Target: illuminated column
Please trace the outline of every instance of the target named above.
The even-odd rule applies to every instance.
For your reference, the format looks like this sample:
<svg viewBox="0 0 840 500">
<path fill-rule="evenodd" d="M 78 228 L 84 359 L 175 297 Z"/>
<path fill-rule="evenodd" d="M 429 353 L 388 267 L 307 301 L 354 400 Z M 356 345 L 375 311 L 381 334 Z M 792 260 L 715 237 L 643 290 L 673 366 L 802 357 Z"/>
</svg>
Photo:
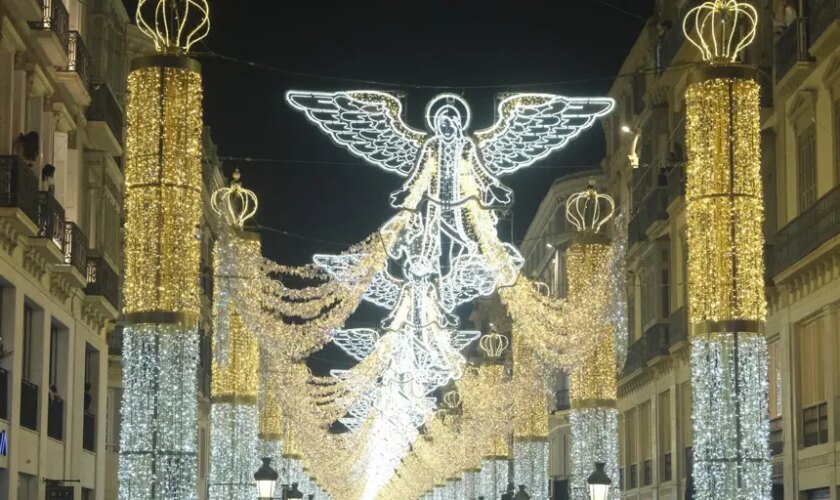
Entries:
<svg viewBox="0 0 840 500">
<path fill-rule="evenodd" d="M 211 198 L 213 210 L 221 217 L 219 237 L 214 249 L 213 350 L 211 400 L 211 446 L 209 492 L 210 500 L 253 500 L 255 496 L 253 474 L 260 464 L 257 442 L 259 426 L 257 401 L 260 383 L 259 372 L 259 345 L 254 335 L 237 312 L 232 297 L 232 287 L 253 287 L 255 282 L 242 274 L 237 268 L 238 257 L 248 250 L 260 251 L 259 234 L 242 230 L 246 221 L 256 213 L 257 201 L 254 193 L 242 187 L 238 170 L 234 172 L 230 186 L 216 191 Z"/>
<path fill-rule="evenodd" d="M 282 410 L 276 395 L 270 389 L 264 382 L 261 386 L 261 391 L 259 403 L 259 439 L 260 457 L 267 457 L 272 458 L 273 469 L 283 471 L 285 467 L 282 442 L 284 434 L 283 425 L 283 415 Z"/>
<path fill-rule="evenodd" d="M 697 499 L 769 499 L 771 485 L 768 440 L 767 375 L 767 349 L 763 334 L 765 315 L 764 274 L 762 225 L 764 212 L 760 166 L 759 88 L 754 69 L 735 64 L 741 50 L 753 40 L 758 15 L 750 4 L 716 0 L 691 10 L 684 21 L 686 35 L 701 51 L 706 64 L 694 73 L 686 92 L 686 135 L 687 159 L 686 218 L 688 229 L 688 278 L 694 437 L 693 450 L 693 480 Z"/>
<path fill-rule="evenodd" d="M 540 371 L 533 354 L 527 348 L 524 342 L 514 335 L 512 344 L 513 358 L 514 403 L 513 462 L 513 482 L 517 485 L 525 485 L 531 497 L 541 499 L 549 497 L 549 472 L 548 411 L 546 393 L 544 383 L 539 375 Z"/>
<path fill-rule="evenodd" d="M 570 378 L 571 406 L 570 419 L 572 434 L 571 467 L 571 499 L 576 500 L 589 500 L 589 488 L 586 480 L 595 469 L 595 463 L 602 462 L 606 464 L 605 470 L 614 483 L 618 484 L 618 431 L 616 401 L 617 391 L 614 328 L 610 319 L 612 314 L 609 270 L 611 248 L 609 239 L 598 233 L 602 225 L 613 216 L 614 204 L 611 198 L 590 188 L 569 198 L 567 202 L 567 218 L 579 231 L 567 252 L 568 286 L 568 299 L 571 304 L 590 312 L 585 323 L 580 325 L 581 337 L 594 346 L 589 353 L 573 370 Z M 620 488 L 611 488 L 610 500 L 620 499 Z"/>
<path fill-rule="evenodd" d="M 196 327 L 199 308 L 199 242 L 196 231 L 201 215 L 201 186 L 202 83 L 199 63 L 182 55 L 210 29 L 206 3 L 193 0 L 194 9 L 166 2 L 139 1 L 137 16 L 139 28 L 154 40 L 158 54 L 134 59 L 128 79 L 126 160 L 124 301 L 123 392 L 119 474 L 119 500 L 191 500 L 197 498 L 197 395 L 198 333 Z M 188 29 L 171 33 L 161 20 L 176 15 Z"/>
</svg>

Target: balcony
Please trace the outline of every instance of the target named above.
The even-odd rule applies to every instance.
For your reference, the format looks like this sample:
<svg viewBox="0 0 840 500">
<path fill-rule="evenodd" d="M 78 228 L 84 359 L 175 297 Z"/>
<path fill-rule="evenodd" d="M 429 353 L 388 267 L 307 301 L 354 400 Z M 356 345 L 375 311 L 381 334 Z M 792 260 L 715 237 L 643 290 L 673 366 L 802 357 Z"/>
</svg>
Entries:
<svg viewBox="0 0 840 500">
<path fill-rule="evenodd" d="M 667 356 L 669 353 L 669 346 L 668 325 L 663 323 L 652 325 L 644 333 L 645 347 L 645 362 L 648 363 L 661 356 Z"/>
<path fill-rule="evenodd" d="M 646 341 L 644 337 L 635 341 L 629 346 L 626 360 L 622 372 L 621 377 L 623 378 L 644 367 L 646 355 L 645 351 L 646 347 Z"/>
<path fill-rule="evenodd" d="M 28 23 L 33 31 L 33 35 L 52 66 L 59 67 L 66 67 L 68 63 L 69 21 L 69 14 L 61 0 L 41 0 L 42 16 L 40 20 Z"/>
<path fill-rule="evenodd" d="M 39 252 L 45 263 L 53 265 L 61 265 L 65 259 L 65 230 L 64 209 L 50 192 L 39 192 L 38 234 L 31 241 L 32 247 Z"/>
<path fill-rule="evenodd" d="M 808 26 L 809 42 L 811 46 L 815 46 L 823 35 L 840 19 L 840 1 L 836 0 L 807 0 Z"/>
<path fill-rule="evenodd" d="M 82 441 L 83 449 L 92 452 L 96 452 L 96 416 L 85 410 L 83 418 L 83 437 Z"/>
<path fill-rule="evenodd" d="M 638 214 L 640 227 L 641 232 L 646 232 L 655 222 L 668 219 L 667 207 L 668 203 L 666 187 L 656 187 L 649 192 L 643 201 Z"/>
<path fill-rule="evenodd" d="M 688 0 L 682 8 L 676 18 L 672 23 L 672 26 L 665 36 L 659 40 L 657 48 L 657 69 L 660 73 L 672 64 L 686 41 L 682 28 L 682 22 L 688 11 L 702 3 L 702 0 Z"/>
<path fill-rule="evenodd" d="M 805 18 L 799 18 L 793 23 L 787 27 L 777 40 L 775 46 L 775 80 L 777 84 L 799 63 L 810 61 L 810 56 L 808 52 L 808 47 L 807 26 Z"/>
<path fill-rule="evenodd" d="M 120 156 L 123 152 L 122 146 L 123 138 L 123 110 L 108 85 L 101 83 L 93 86 L 91 90 L 91 104 L 88 109 L 86 115 L 88 121 L 87 128 L 88 136 L 92 143 L 92 147 L 96 150 L 108 152 L 111 156 Z"/>
<path fill-rule="evenodd" d="M 38 411 L 39 387 L 26 380 L 21 380 L 21 397 L 20 420 L 20 426 L 34 431 L 38 431 Z"/>
<path fill-rule="evenodd" d="M 64 265 L 73 270 L 77 271 L 79 278 L 81 281 L 78 286 L 82 287 L 86 285 L 87 281 L 87 262 L 88 240 L 86 236 L 76 224 L 72 222 L 65 222 L 64 241 Z"/>
<path fill-rule="evenodd" d="M 784 448 L 783 425 L 783 419 L 780 417 L 770 421 L 770 438 L 769 436 L 770 452 L 771 456 L 782 455 Z"/>
<path fill-rule="evenodd" d="M 686 308 L 681 306 L 680 308 L 672 312 L 669 317 L 669 323 L 668 327 L 669 335 L 669 347 L 673 347 L 688 340 L 688 330 Z"/>
<path fill-rule="evenodd" d="M 51 394 L 48 405 L 48 418 L 47 433 L 50 438 L 61 441 L 63 440 L 64 422 L 64 400 Z"/>
<path fill-rule="evenodd" d="M 107 307 L 113 310 L 113 316 L 116 317 L 119 305 L 119 277 L 116 272 L 104 258 L 97 256 L 88 256 L 87 265 L 87 285 L 85 289 L 86 295 L 90 298 L 103 298 L 107 303 Z"/>
<path fill-rule="evenodd" d="M 107 334 L 107 339 L 108 349 L 109 355 L 121 356 L 123 347 L 123 331 L 121 327 L 118 327 L 111 332 Z"/>
<path fill-rule="evenodd" d="M 686 186 L 685 167 L 683 163 L 679 163 L 673 165 L 667 175 L 667 184 L 666 188 L 667 192 L 667 206 L 669 206 L 678 198 L 685 196 Z"/>
<path fill-rule="evenodd" d="M 773 266 L 777 275 L 779 274 L 835 236 L 840 233 L 840 185 L 831 190 L 805 211 L 777 232 L 774 250 Z"/>
<path fill-rule="evenodd" d="M 31 168 L 23 163 L 17 156 L 0 156 L 0 216 L 11 219 L 18 230 L 27 235 L 37 235 L 37 229 L 39 209 L 38 180 Z"/>
<path fill-rule="evenodd" d="M 76 101 L 84 105 L 88 104 L 91 98 L 89 90 L 90 66 L 90 54 L 80 34 L 76 31 L 70 31 L 68 37 L 68 63 L 63 70 L 58 72 L 58 78 L 67 88 Z"/>
</svg>

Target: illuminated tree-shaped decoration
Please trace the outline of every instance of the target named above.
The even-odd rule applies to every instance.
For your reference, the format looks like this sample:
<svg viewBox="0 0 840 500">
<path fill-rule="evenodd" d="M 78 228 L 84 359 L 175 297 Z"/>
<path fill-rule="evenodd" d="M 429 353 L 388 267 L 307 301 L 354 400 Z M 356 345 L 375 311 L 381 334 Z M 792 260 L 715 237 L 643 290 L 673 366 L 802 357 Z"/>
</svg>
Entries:
<svg viewBox="0 0 840 500">
<path fill-rule="evenodd" d="M 231 182 L 229 187 L 221 188 L 214 192 L 211 198 L 211 205 L 214 211 L 223 218 L 226 223 L 238 229 L 242 229 L 247 221 L 251 219 L 256 213 L 258 206 L 258 201 L 254 192 L 243 187 L 241 181 L 241 175 L 239 169 L 235 169 L 233 173 Z"/>
<path fill-rule="evenodd" d="M 700 50 L 702 58 L 707 62 L 713 64 L 729 64 L 737 61 L 742 51 L 753 42 L 756 36 L 756 30 L 758 19 L 758 14 L 755 8 L 751 4 L 734 0 L 713 0 L 704 3 L 690 10 L 683 21 L 683 28 L 686 38 Z"/>
<path fill-rule="evenodd" d="M 210 27 L 209 6 L 207 0 L 139 0 L 137 5 L 136 18 L 139 29 L 154 41 L 156 50 L 160 52 L 173 53 L 188 53 L 192 45 L 206 37 L 209 33 Z"/>
</svg>

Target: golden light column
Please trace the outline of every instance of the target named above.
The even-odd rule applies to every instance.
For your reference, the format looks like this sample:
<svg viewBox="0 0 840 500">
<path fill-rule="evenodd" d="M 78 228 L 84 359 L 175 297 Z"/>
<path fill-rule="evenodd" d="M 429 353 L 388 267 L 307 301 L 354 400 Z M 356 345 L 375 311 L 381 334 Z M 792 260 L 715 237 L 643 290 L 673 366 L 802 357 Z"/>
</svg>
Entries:
<svg viewBox="0 0 840 500">
<path fill-rule="evenodd" d="M 252 500 L 254 492 L 253 472 L 259 467 L 259 458 L 266 455 L 259 454 L 258 441 L 259 426 L 258 397 L 260 386 L 260 347 L 254 332 L 250 331 L 234 304 L 233 287 L 255 287 L 257 282 L 237 270 L 236 263 L 244 248 L 251 245 L 259 251 L 260 243 L 259 234 L 244 231 L 245 223 L 256 214 L 257 195 L 242 186 L 238 169 L 233 174 L 230 185 L 214 192 L 211 198 L 212 209 L 220 216 L 219 238 L 213 251 L 214 259 L 213 322 L 211 408 L 209 496 L 211 500 Z"/>
<path fill-rule="evenodd" d="M 513 433 L 513 482 L 517 485 L 525 485 L 532 498 L 549 498 L 549 435 L 548 385 L 542 374 L 542 368 L 530 346 L 513 332 L 512 348 L 513 362 L 512 390 L 514 398 Z"/>
<path fill-rule="evenodd" d="M 568 274 L 568 301 L 573 306 L 580 306 L 591 312 L 591 319 L 579 327 L 587 329 L 587 342 L 594 346 L 589 355 L 572 370 L 570 378 L 572 447 L 571 456 L 572 467 L 571 496 L 572 500 L 589 500 L 589 487 L 586 481 L 598 462 L 606 463 L 606 472 L 615 483 L 618 479 L 618 455 L 617 390 L 614 327 L 611 323 L 611 305 L 612 297 L 609 274 L 611 253 L 610 239 L 600 233 L 601 227 L 614 216 L 614 203 L 611 197 L 590 188 L 569 197 L 566 204 L 566 218 L 578 231 L 566 253 Z M 620 498 L 620 488 L 613 488 L 610 493 L 611 500 Z"/>
<path fill-rule="evenodd" d="M 686 94 L 686 138 L 687 156 L 686 217 L 688 229 L 688 291 L 693 401 L 694 451 L 693 476 L 697 499 L 769 499 L 771 487 L 768 436 L 769 417 L 767 398 L 767 348 L 763 334 L 765 315 L 763 240 L 762 228 L 764 211 L 760 167 L 760 101 L 755 69 L 739 64 L 739 57 L 755 36 L 758 14 L 750 4 L 727 0 L 706 1 L 688 13 L 683 26 L 687 38 L 700 50 L 704 63 L 693 72 Z"/>
<path fill-rule="evenodd" d="M 154 40 L 158 52 L 132 60 L 128 81 L 125 165 L 126 190 L 125 205 L 124 329 L 122 422 L 119 473 L 120 500 L 191 500 L 197 498 L 197 370 L 199 354 L 197 324 L 199 304 L 199 242 L 197 230 L 201 215 L 201 186 L 202 83 L 199 63 L 185 56 L 191 45 L 208 34 L 209 22 L 206 2 L 191 0 L 182 3 L 140 0 L 137 12 L 138 26 Z M 170 19 L 179 19 L 176 24 L 166 24 Z"/>
</svg>

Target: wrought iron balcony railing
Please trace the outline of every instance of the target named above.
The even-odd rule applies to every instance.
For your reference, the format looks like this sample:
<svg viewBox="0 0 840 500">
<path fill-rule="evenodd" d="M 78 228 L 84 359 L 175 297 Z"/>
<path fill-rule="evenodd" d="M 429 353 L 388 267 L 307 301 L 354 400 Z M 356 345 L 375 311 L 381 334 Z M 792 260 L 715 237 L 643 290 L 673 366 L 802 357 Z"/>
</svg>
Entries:
<svg viewBox="0 0 840 500">
<path fill-rule="evenodd" d="M 26 380 L 21 380 L 21 396 L 20 419 L 20 426 L 34 431 L 38 431 L 38 411 L 39 387 L 36 385 Z"/>
<path fill-rule="evenodd" d="M 672 312 L 669 317 L 669 323 L 668 327 L 669 333 L 669 348 L 688 339 L 688 330 L 686 308 L 684 307 L 680 307 Z"/>
<path fill-rule="evenodd" d="M 39 213 L 38 224 L 39 226 L 38 237 L 52 241 L 62 252 L 65 250 L 65 224 L 64 209 L 50 192 L 39 192 Z"/>
<path fill-rule="evenodd" d="M 685 169 L 684 163 L 674 163 L 671 167 L 667 175 L 667 205 L 669 205 L 678 198 L 685 195 L 686 186 Z"/>
<path fill-rule="evenodd" d="M 50 398 L 48 402 L 48 420 L 47 427 L 48 437 L 57 440 L 62 441 L 64 436 L 64 410 L 65 404 L 62 398 L 50 395 Z"/>
<path fill-rule="evenodd" d="M 635 341 L 629 346 L 626 360 L 622 372 L 622 378 L 645 366 L 646 350 L 646 341 L 644 337 Z"/>
<path fill-rule="evenodd" d="M 114 308 L 119 309 L 119 277 L 117 273 L 104 258 L 97 256 L 89 256 L 87 262 L 87 279 L 88 283 L 85 289 L 86 294 L 92 296 L 103 296 Z"/>
<path fill-rule="evenodd" d="M 51 31 L 55 33 L 63 45 L 67 48 L 69 39 L 69 13 L 61 0 L 40 0 L 43 14 L 41 20 L 29 23 L 30 28 L 38 30 Z"/>
<path fill-rule="evenodd" d="M 807 0 L 808 26 L 809 41 L 812 46 L 820 37 L 836 20 L 840 19 L 840 0 Z"/>
<path fill-rule="evenodd" d="M 777 232 L 774 247 L 774 255 L 772 262 L 775 274 L 780 273 L 816 249 L 831 238 L 840 233 L 840 186 L 836 186 L 798 216 Z"/>
<path fill-rule="evenodd" d="M 68 64 L 65 71 L 77 73 L 84 83 L 85 87 L 89 87 L 90 69 L 90 54 L 79 32 L 71 30 L 68 35 Z"/>
<path fill-rule="evenodd" d="M 807 26 L 805 18 L 797 18 L 778 38 L 775 45 L 775 79 L 777 83 L 793 68 L 796 63 L 810 60 L 810 56 L 808 52 L 808 47 Z"/>
<path fill-rule="evenodd" d="M 29 166 L 24 163 L 18 156 L 0 156 L 0 207 L 13 207 L 20 208 L 33 223 L 37 225 L 39 218 L 39 205 L 38 182 L 37 177 Z"/>
<path fill-rule="evenodd" d="M 669 354 L 669 337 L 668 324 L 660 323 L 650 327 L 645 331 L 644 338 L 646 344 L 645 349 L 645 362 L 648 363 L 653 359 L 660 356 Z"/>
<path fill-rule="evenodd" d="M 96 416 L 86 410 L 83 415 L 83 440 L 82 438 L 83 449 L 92 452 L 96 452 Z"/>
<path fill-rule="evenodd" d="M 107 84 L 102 83 L 94 85 L 91 90 L 91 104 L 87 111 L 86 116 L 89 121 L 102 121 L 106 123 L 117 140 L 117 142 L 122 143 L 123 137 L 123 111 L 112 91 Z"/>
<path fill-rule="evenodd" d="M 87 273 L 87 259 L 88 241 L 86 236 L 76 224 L 72 222 L 65 222 L 64 247 L 64 254 L 65 256 L 64 263 L 71 266 L 77 270 L 85 277 Z"/>
</svg>

